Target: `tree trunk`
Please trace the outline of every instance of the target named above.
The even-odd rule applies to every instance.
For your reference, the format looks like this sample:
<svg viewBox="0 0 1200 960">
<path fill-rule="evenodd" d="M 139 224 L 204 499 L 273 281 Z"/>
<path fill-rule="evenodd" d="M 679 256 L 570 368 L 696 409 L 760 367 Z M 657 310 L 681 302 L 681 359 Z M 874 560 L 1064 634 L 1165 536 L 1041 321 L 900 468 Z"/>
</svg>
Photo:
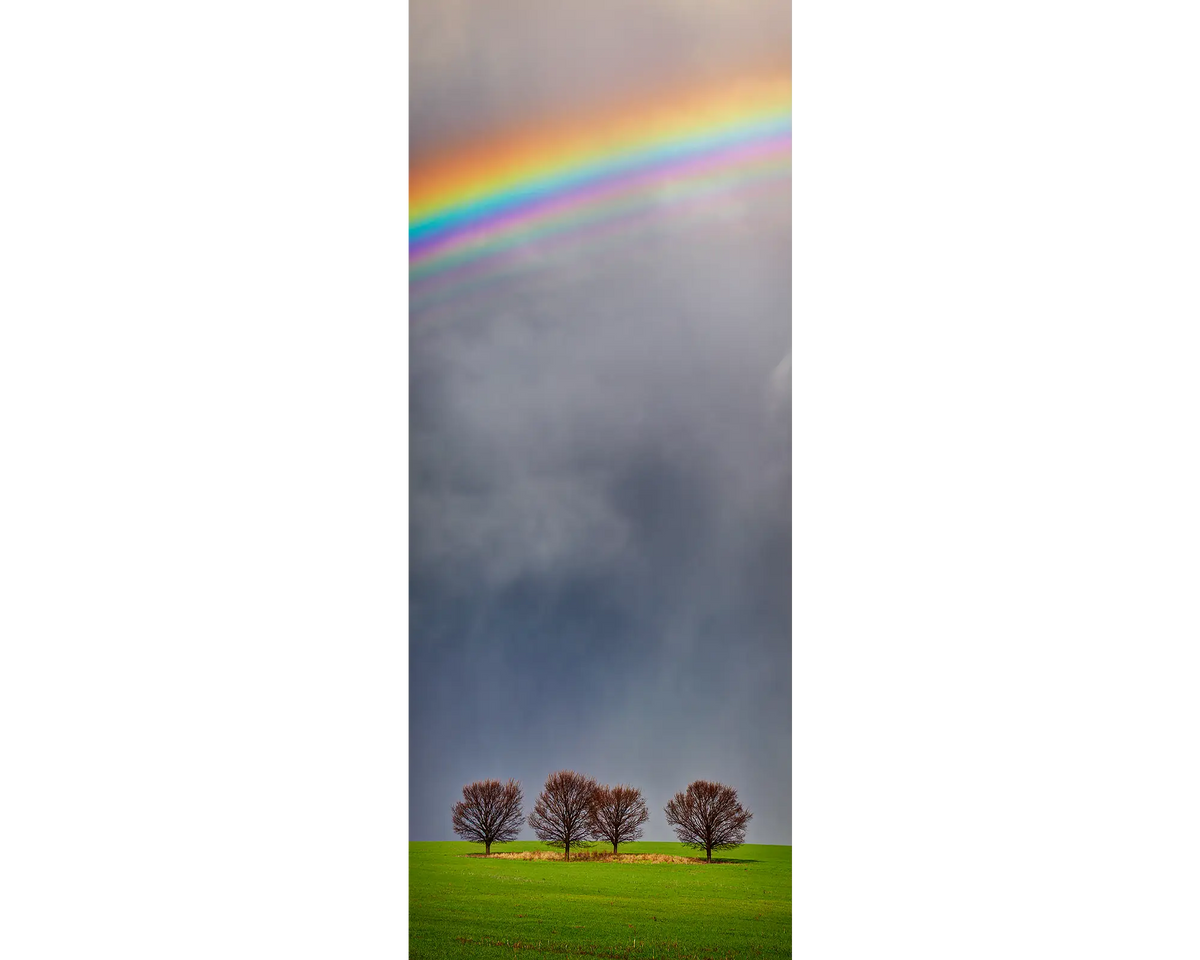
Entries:
<svg viewBox="0 0 1200 960">
<path fill-rule="evenodd" d="M 485 856 L 490 854 L 490 841 L 485 841 Z"/>
<path fill-rule="evenodd" d="M 565 842 L 565 859 L 569 862 L 569 849 L 570 847 L 569 842 Z"/>
<path fill-rule="evenodd" d="M 615 841 L 613 851 L 614 855 L 616 855 L 618 851 L 617 852 L 618 845 Z"/>
<path fill-rule="evenodd" d="M 706 861 L 711 863 L 711 847 L 706 847 Z"/>
</svg>

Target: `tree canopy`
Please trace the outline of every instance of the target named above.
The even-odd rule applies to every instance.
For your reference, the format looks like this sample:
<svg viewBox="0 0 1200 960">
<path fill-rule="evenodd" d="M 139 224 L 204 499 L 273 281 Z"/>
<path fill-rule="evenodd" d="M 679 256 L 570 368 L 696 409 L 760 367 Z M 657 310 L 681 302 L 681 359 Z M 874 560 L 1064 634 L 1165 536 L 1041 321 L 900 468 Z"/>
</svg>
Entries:
<svg viewBox="0 0 1200 960">
<path fill-rule="evenodd" d="M 508 842 L 516 839 L 522 824 L 522 793 L 519 782 L 511 779 L 502 784 L 499 780 L 491 779 L 467 784 L 463 789 L 463 799 L 454 805 L 452 813 L 453 830 L 464 840 L 485 843 L 485 854 L 490 854 L 490 845 L 495 842 Z"/>
<path fill-rule="evenodd" d="M 733 848 L 745 842 L 746 825 L 753 815 L 740 804 L 736 789 L 719 783 L 697 780 L 689 785 L 685 791 L 675 794 L 665 807 L 666 821 L 674 827 L 678 840 L 685 845 L 705 849 L 706 859 L 711 861 L 712 850 Z"/>
<path fill-rule="evenodd" d="M 626 785 L 611 787 L 605 785 L 597 788 L 594 794 L 590 818 L 591 833 L 595 839 L 612 843 L 614 854 L 618 852 L 618 843 L 637 841 L 642 835 L 642 825 L 649 820 L 649 813 L 640 790 Z"/>
<path fill-rule="evenodd" d="M 542 841 L 552 846 L 564 846 L 565 859 L 569 860 L 571 844 L 582 846 L 592 839 L 591 812 L 597 784 L 594 778 L 568 770 L 550 774 L 527 822 Z"/>
</svg>

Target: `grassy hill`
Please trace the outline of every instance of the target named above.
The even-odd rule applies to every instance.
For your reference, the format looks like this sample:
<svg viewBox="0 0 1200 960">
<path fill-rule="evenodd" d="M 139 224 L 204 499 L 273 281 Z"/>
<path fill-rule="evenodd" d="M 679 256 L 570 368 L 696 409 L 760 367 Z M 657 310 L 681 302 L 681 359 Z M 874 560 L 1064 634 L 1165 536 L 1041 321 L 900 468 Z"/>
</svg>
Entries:
<svg viewBox="0 0 1200 960">
<path fill-rule="evenodd" d="M 556 859 L 520 860 L 482 857 L 483 845 L 455 842 L 410 842 L 409 885 L 410 956 L 422 958 L 488 957 L 506 955 L 586 956 L 637 960 L 641 958 L 767 958 L 791 956 L 791 846 L 749 844 L 715 855 L 712 863 L 691 862 L 576 860 L 573 847 L 571 863 Z M 637 842 L 621 846 L 620 854 L 694 857 L 696 852 L 677 843 Z M 493 845 L 492 854 L 553 850 L 537 841 Z M 606 848 L 601 843 L 588 848 L 589 853 L 602 853 Z"/>
</svg>

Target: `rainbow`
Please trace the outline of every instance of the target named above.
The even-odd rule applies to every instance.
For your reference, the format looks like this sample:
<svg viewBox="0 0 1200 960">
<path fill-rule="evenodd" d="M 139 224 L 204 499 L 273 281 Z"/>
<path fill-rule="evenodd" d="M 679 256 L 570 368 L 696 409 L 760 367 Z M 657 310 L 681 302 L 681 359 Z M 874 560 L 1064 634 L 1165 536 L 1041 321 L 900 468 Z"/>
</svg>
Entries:
<svg viewBox="0 0 1200 960">
<path fill-rule="evenodd" d="M 416 164 L 410 172 L 410 306 L 415 308 L 537 264 L 557 251 L 621 236 L 633 224 L 647 220 L 666 207 L 706 208 L 716 200 L 746 193 L 791 176 L 790 76 L 764 80 L 746 81 L 699 94 L 663 98 L 649 106 L 620 110 L 581 122 L 551 124 L 483 142 Z"/>
</svg>

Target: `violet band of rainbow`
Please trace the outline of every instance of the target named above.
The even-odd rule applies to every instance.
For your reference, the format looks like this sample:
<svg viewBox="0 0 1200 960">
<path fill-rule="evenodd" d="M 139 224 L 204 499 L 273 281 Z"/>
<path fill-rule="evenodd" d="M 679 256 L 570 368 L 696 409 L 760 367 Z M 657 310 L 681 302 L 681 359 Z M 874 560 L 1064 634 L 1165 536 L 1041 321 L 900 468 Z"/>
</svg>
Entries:
<svg viewBox="0 0 1200 960">
<path fill-rule="evenodd" d="M 609 210 L 601 217 L 591 218 L 582 228 L 569 230 L 565 236 L 553 236 L 549 229 L 520 245 L 509 245 L 493 255 L 467 260 L 454 267 L 416 279 L 410 285 L 410 308 L 417 310 L 487 290 L 499 281 L 538 268 L 551 256 L 578 254 L 581 250 L 594 255 L 629 242 L 631 232 L 639 227 L 652 224 L 664 208 L 694 216 L 708 214 L 720 217 L 720 207 L 712 202 L 721 185 L 708 184 L 702 188 L 680 192 L 653 206 L 629 203 L 624 210 Z M 727 199 L 750 199 L 771 189 L 779 180 L 790 178 L 790 163 L 764 165 L 752 175 L 743 175 L 735 192 L 726 190 L 720 195 Z"/>
<path fill-rule="evenodd" d="M 717 168 L 706 171 L 706 175 L 684 179 L 674 178 L 669 183 L 649 181 L 639 190 L 625 190 L 616 195 L 602 194 L 591 203 L 567 206 L 555 216 L 519 225 L 519 236 L 501 235 L 481 238 L 475 246 L 443 255 L 437 262 L 414 265 L 410 275 L 412 293 L 415 297 L 433 288 L 471 277 L 496 265 L 513 264 L 525 259 L 579 246 L 599 234 L 606 224 L 639 224 L 663 211 L 681 209 L 698 213 L 704 204 L 715 207 L 723 200 L 739 198 L 751 190 L 757 192 L 763 181 L 777 181 L 790 175 L 790 153 L 783 151 L 764 151 L 752 159 L 745 156 L 736 168 Z"/>
</svg>

